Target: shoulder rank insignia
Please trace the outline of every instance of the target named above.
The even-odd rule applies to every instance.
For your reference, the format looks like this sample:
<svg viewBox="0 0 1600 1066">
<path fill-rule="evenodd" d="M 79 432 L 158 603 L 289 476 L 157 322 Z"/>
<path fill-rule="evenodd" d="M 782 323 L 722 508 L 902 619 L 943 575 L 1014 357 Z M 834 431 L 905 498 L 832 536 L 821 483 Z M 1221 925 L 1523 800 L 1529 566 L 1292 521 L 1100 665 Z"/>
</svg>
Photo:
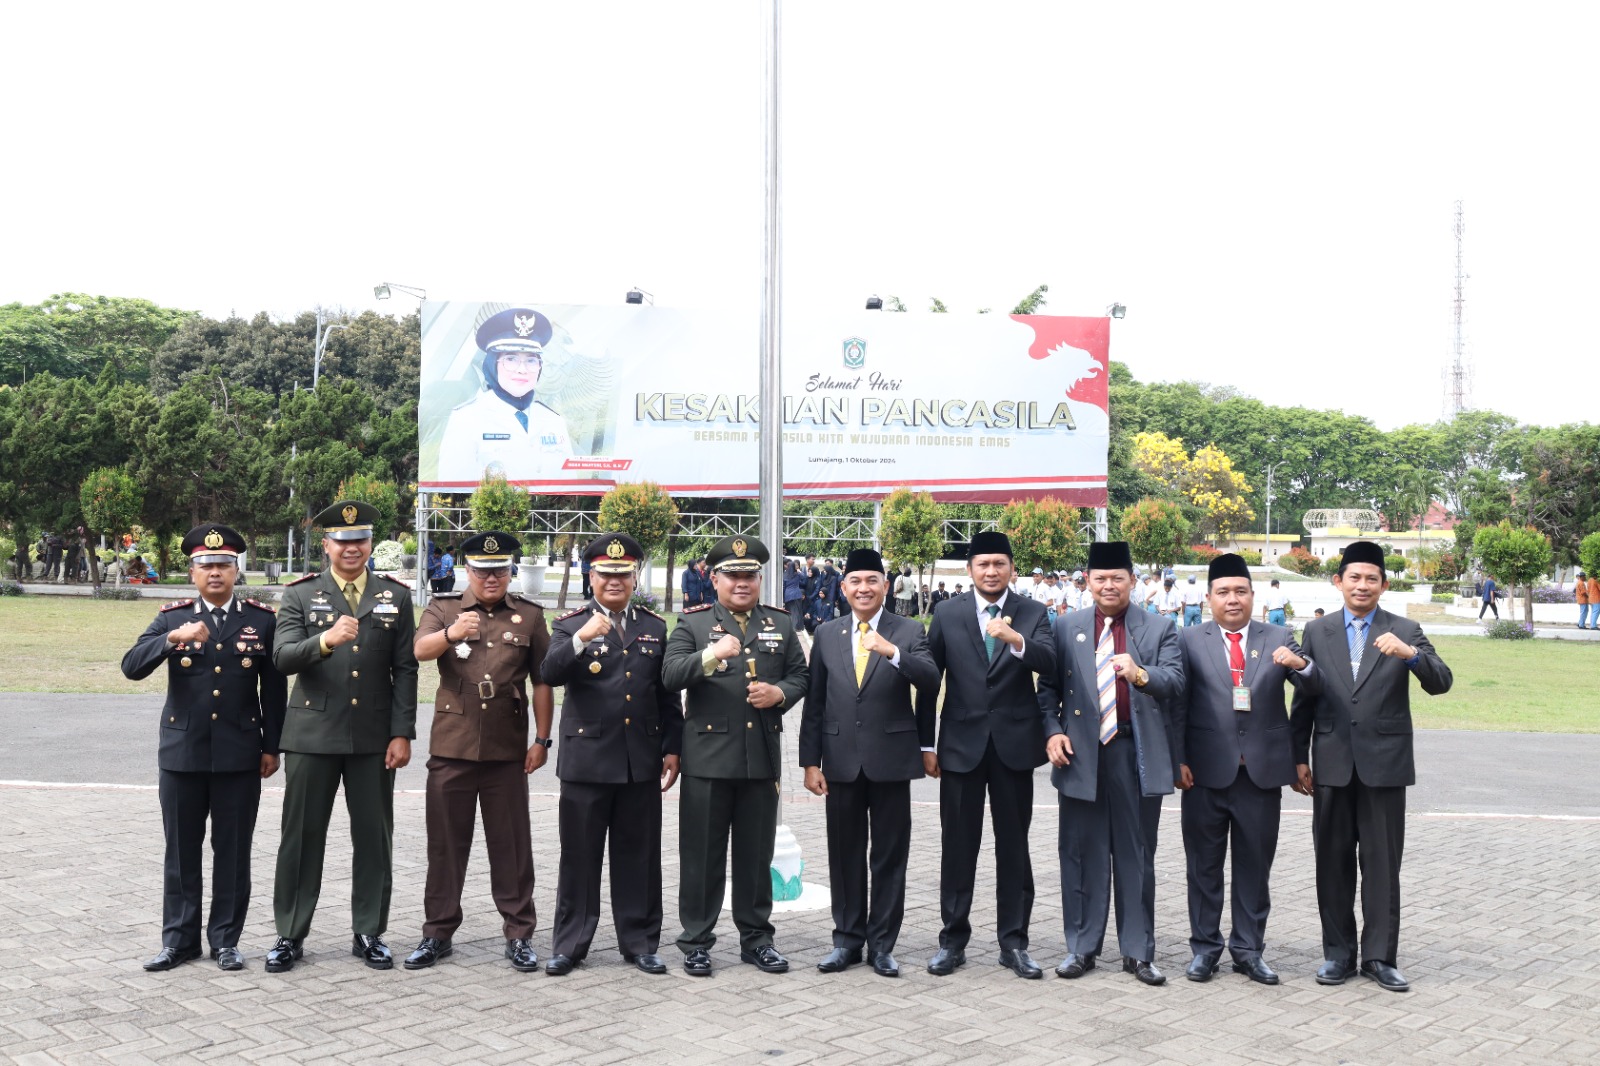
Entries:
<svg viewBox="0 0 1600 1066">
<path fill-rule="evenodd" d="M 463 592 L 457 591 L 450 591 L 446 592 L 438 592 L 430 593 L 430 599 L 459 599 L 463 596 Z"/>
<path fill-rule="evenodd" d="M 196 601 L 192 598 L 188 598 L 175 601 L 165 604 L 159 609 L 162 613 L 177 609 L 190 606 Z"/>
<path fill-rule="evenodd" d="M 762 604 L 762 607 L 767 610 L 777 611 L 786 615 L 790 613 L 787 608 L 778 605 Z"/>
<path fill-rule="evenodd" d="M 685 615 L 697 613 L 711 609 L 712 604 L 701 604 L 686 609 L 681 613 Z"/>
<path fill-rule="evenodd" d="M 377 576 L 401 586 L 409 592 L 411 587 L 409 582 L 399 578 L 390 573 L 382 572 Z"/>
<path fill-rule="evenodd" d="M 314 580 L 318 575 L 314 573 L 310 573 L 297 578 L 292 581 L 288 582 L 286 587 L 291 587 L 309 581 Z"/>
<path fill-rule="evenodd" d="M 638 612 L 655 618 L 664 620 L 663 616 L 654 611 L 649 608 L 642 605 L 635 605 L 632 609 Z"/>
<path fill-rule="evenodd" d="M 259 609 L 272 613 L 276 613 L 276 609 L 271 606 L 254 599 L 246 598 L 242 602 Z"/>
<path fill-rule="evenodd" d="M 567 619 L 587 612 L 589 609 L 587 603 L 570 610 L 556 618 L 555 621 L 559 622 Z"/>
</svg>

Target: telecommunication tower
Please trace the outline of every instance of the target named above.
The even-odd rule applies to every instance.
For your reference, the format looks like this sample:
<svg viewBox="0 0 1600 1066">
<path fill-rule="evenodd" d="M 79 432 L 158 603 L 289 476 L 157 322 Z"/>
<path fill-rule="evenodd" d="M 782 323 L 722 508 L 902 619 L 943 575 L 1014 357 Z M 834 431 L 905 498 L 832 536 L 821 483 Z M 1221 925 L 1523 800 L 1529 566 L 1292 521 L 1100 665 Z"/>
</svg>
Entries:
<svg viewBox="0 0 1600 1066">
<path fill-rule="evenodd" d="M 1468 408 L 1470 401 L 1471 371 L 1466 358 L 1464 332 L 1464 282 L 1467 276 L 1464 271 L 1464 220 L 1463 201 L 1457 200 L 1454 204 L 1454 223 L 1453 230 L 1456 244 L 1453 313 L 1453 349 L 1452 360 L 1443 373 L 1446 381 L 1444 412 L 1446 418 L 1453 418 Z"/>
</svg>

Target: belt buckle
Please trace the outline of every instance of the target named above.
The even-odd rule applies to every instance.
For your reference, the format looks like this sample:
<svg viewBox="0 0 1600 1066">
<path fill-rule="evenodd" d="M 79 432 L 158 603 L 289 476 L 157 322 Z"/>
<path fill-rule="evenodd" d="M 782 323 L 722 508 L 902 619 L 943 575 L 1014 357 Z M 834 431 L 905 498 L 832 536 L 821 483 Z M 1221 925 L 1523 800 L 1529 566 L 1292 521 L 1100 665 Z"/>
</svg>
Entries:
<svg viewBox="0 0 1600 1066">
<path fill-rule="evenodd" d="M 478 693 L 481 700 L 486 700 L 491 699 L 495 697 L 495 686 L 492 680 L 485 680 L 477 682 Z"/>
</svg>

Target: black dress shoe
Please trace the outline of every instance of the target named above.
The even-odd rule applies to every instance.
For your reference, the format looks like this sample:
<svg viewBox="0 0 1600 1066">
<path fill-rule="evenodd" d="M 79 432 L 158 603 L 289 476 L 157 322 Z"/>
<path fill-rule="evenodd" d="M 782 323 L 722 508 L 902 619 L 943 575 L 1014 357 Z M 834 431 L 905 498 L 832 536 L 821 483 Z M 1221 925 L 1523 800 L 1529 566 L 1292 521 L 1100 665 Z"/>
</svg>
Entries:
<svg viewBox="0 0 1600 1066">
<path fill-rule="evenodd" d="M 387 970 L 392 968 L 393 960 L 391 952 L 380 936 L 374 935 L 354 934 L 352 944 L 352 955 L 361 958 L 369 968 Z"/>
<path fill-rule="evenodd" d="M 1400 992 L 1408 991 L 1410 986 L 1408 981 L 1398 969 L 1382 961 L 1366 960 L 1361 963 L 1361 974 L 1374 980 L 1385 990 Z"/>
<path fill-rule="evenodd" d="M 648 953 L 633 955 L 624 953 L 623 957 L 625 961 L 635 965 L 640 971 L 651 974 L 664 974 L 667 970 L 667 966 L 658 954 Z"/>
<path fill-rule="evenodd" d="M 863 961 L 863 954 L 861 949 L 849 949 L 834 947 L 817 965 L 817 969 L 824 973 L 834 973 L 841 972 Z"/>
<path fill-rule="evenodd" d="M 1209 981 L 1217 972 L 1220 955 L 1216 953 L 1202 953 L 1194 956 L 1185 970 L 1185 977 L 1191 981 L 1200 982 Z M 1239 970 L 1239 965 L 1236 961 L 1234 969 Z"/>
<path fill-rule="evenodd" d="M 1315 979 L 1319 984 L 1332 986 L 1343 984 L 1350 976 L 1354 976 L 1357 971 L 1353 964 L 1339 960 L 1325 960 L 1316 972 Z"/>
<path fill-rule="evenodd" d="M 1260 956 L 1234 960 L 1232 966 L 1233 972 L 1246 974 L 1252 981 L 1266 985 L 1276 985 L 1280 983 L 1279 977 L 1264 961 Z"/>
<path fill-rule="evenodd" d="M 963 950 L 955 949 L 941 948 L 928 964 L 927 971 L 931 974 L 937 976 L 948 976 L 954 973 L 955 969 L 963 965 L 966 960 Z"/>
<path fill-rule="evenodd" d="M 1159 986 L 1164 984 L 1166 980 L 1165 976 L 1150 962 L 1138 960 L 1124 956 L 1123 963 L 1124 972 L 1132 974 L 1142 983 L 1152 986 Z"/>
<path fill-rule="evenodd" d="M 706 949 L 698 948 L 692 950 L 686 954 L 683 965 L 685 972 L 691 976 L 701 977 L 710 976 L 712 972 L 712 965 L 709 953 Z"/>
<path fill-rule="evenodd" d="M 244 969 L 245 965 L 243 957 L 236 947 L 230 946 L 228 947 L 210 949 L 210 956 L 217 964 L 219 969 L 225 971 L 238 971 Z"/>
<path fill-rule="evenodd" d="M 741 951 L 741 962 L 754 965 L 763 972 L 777 974 L 786 973 L 789 969 L 789 962 L 770 943 L 748 951 Z"/>
<path fill-rule="evenodd" d="M 1042 969 L 1035 963 L 1024 949 L 1001 949 L 998 961 L 1000 965 L 1013 971 L 1017 976 L 1027 979 L 1039 979 L 1043 977 Z"/>
<path fill-rule="evenodd" d="M 265 971 L 274 973 L 286 972 L 292 969 L 296 961 L 303 957 L 303 942 L 279 936 L 266 954 Z"/>
<path fill-rule="evenodd" d="M 1089 971 L 1095 968 L 1096 962 L 1095 956 L 1089 955 L 1068 954 L 1056 968 L 1055 972 L 1058 977 L 1069 979 L 1079 978 Z"/>
<path fill-rule="evenodd" d="M 537 952 L 533 949 L 529 940 L 525 938 L 516 938 L 507 941 L 504 955 L 510 961 L 513 968 L 521 972 L 532 972 L 538 970 L 539 962 Z"/>
<path fill-rule="evenodd" d="M 891 953 L 887 952 L 882 952 L 874 955 L 871 961 L 874 974 L 885 977 L 900 977 L 900 966 Z"/>
<path fill-rule="evenodd" d="M 571 973 L 578 965 L 577 961 L 568 956 L 560 954 L 553 954 L 545 964 L 545 972 L 550 976 L 564 976 Z"/>
<path fill-rule="evenodd" d="M 197 959 L 201 956 L 201 951 L 198 947 L 190 948 L 177 948 L 164 946 L 156 955 L 143 964 L 143 969 L 150 972 L 158 972 L 170 970 L 184 963 Z"/>
<path fill-rule="evenodd" d="M 413 952 L 406 957 L 403 963 L 404 969 L 413 970 L 431 967 L 439 960 L 453 954 L 453 946 L 451 941 L 430 937 L 424 937 Z"/>
</svg>

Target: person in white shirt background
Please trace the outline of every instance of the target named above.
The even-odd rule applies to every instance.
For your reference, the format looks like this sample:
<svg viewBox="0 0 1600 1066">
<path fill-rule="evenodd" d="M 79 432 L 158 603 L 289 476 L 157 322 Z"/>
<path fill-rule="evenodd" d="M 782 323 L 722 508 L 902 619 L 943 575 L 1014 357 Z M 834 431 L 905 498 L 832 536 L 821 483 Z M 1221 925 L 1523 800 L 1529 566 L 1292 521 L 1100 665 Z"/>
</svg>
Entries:
<svg viewBox="0 0 1600 1066">
<path fill-rule="evenodd" d="M 1263 620 L 1271 624 L 1282 626 L 1286 625 L 1286 607 L 1288 603 L 1288 597 L 1282 592 L 1279 579 L 1272 579 L 1269 590 L 1263 599 Z"/>
</svg>

